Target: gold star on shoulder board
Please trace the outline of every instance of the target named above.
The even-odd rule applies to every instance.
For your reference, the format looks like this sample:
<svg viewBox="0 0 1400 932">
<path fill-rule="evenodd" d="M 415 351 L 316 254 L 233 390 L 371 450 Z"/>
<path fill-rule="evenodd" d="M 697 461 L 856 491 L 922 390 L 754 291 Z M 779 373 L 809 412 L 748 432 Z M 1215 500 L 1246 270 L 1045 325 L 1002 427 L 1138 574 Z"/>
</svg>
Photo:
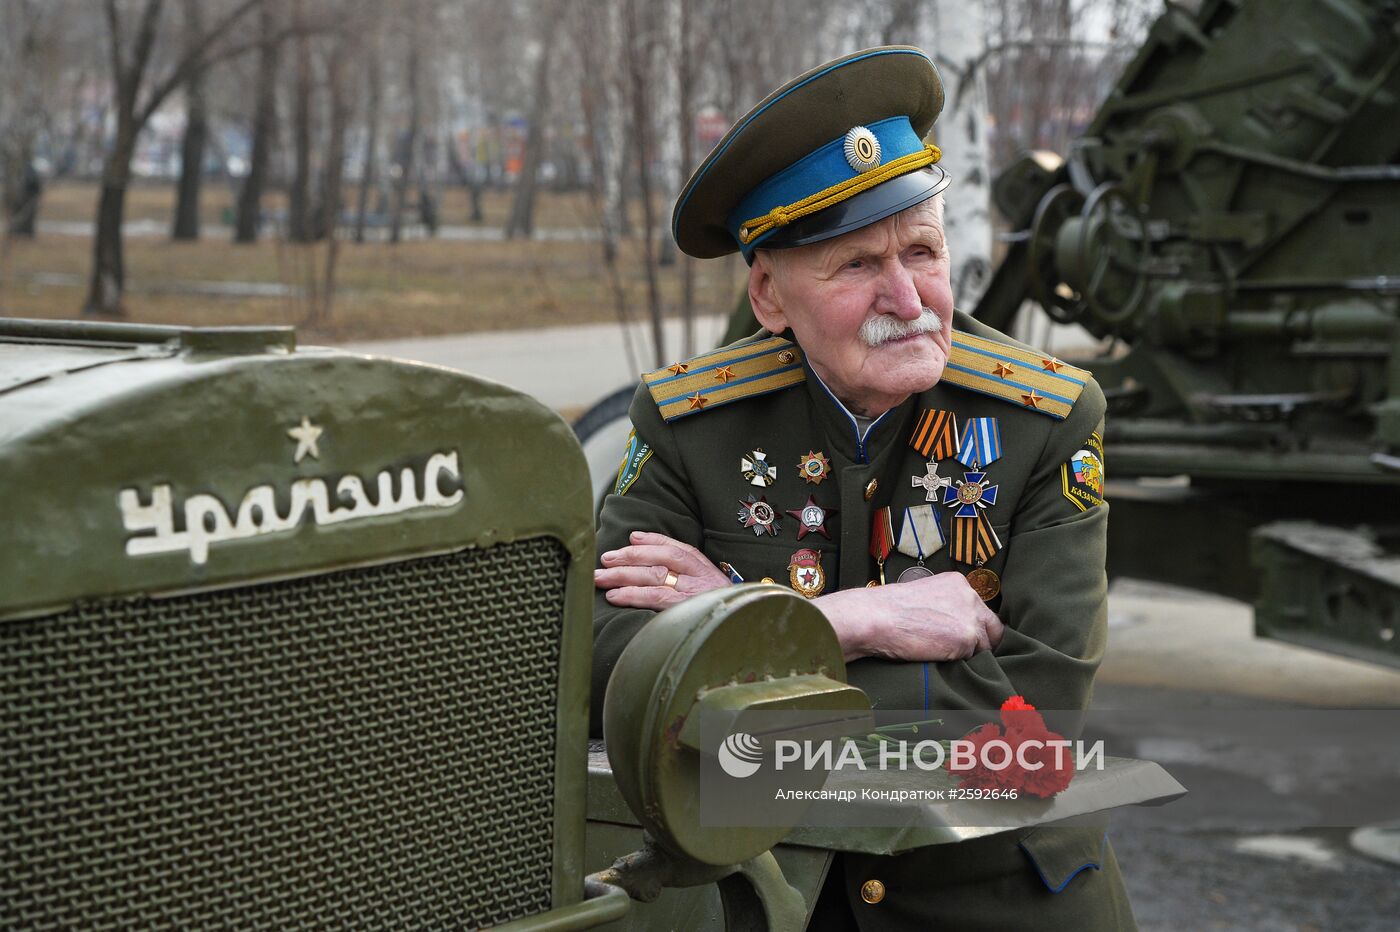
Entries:
<svg viewBox="0 0 1400 932">
<path fill-rule="evenodd" d="M 679 376 L 688 372 L 688 364 L 679 362 L 668 367 L 673 376 Z"/>
<path fill-rule="evenodd" d="M 1023 393 L 1021 397 L 1024 406 L 1039 410 L 1041 401 L 1043 400 L 1043 396 L 1038 395 L 1033 388 L 1029 393 Z"/>
<path fill-rule="evenodd" d="M 1059 369 L 1066 364 L 1053 357 L 1046 359 L 1042 359 L 1042 365 L 1044 370 L 1053 373 L 1057 373 Z"/>
<path fill-rule="evenodd" d="M 993 373 L 999 377 L 1005 379 L 1016 371 L 1004 362 L 998 362 L 993 371 Z"/>
<path fill-rule="evenodd" d="M 721 383 L 728 383 L 734 377 L 731 366 L 718 366 L 714 373 L 714 378 Z"/>
<path fill-rule="evenodd" d="M 686 399 L 689 401 L 689 410 L 693 410 L 702 409 L 707 402 L 707 400 L 701 393 L 697 392 Z"/>
</svg>

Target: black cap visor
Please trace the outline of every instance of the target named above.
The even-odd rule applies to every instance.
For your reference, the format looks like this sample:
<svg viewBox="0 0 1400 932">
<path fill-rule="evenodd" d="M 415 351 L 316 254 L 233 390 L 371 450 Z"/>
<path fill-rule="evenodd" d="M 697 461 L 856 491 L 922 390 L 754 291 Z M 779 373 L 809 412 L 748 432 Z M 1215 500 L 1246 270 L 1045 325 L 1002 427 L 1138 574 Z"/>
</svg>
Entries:
<svg viewBox="0 0 1400 932">
<path fill-rule="evenodd" d="M 783 226 L 757 244 L 758 249 L 784 249 L 822 241 L 864 227 L 924 201 L 943 191 L 950 184 L 950 178 L 940 166 L 929 166 L 897 177 L 818 212 Z"/>
</svg>

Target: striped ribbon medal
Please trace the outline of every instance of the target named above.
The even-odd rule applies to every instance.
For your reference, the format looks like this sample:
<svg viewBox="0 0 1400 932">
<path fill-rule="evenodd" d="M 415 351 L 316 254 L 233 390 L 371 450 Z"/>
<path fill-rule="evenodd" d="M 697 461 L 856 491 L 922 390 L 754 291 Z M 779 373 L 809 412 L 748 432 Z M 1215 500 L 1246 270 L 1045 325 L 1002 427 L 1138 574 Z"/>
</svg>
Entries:
<svg viewBox="0 0 1400 932">
<path fill-rule="evenodd" d="M 956 456 L 959 462 L 970 468 L 985 468 L 1002 456 L 1002 449 L 998 423 L 995 417 L 970 418 L 965 421 Z"/>
<path fill-rule="evenodd" d="M 957 449 L 957 426 L 956 417 L 952 412 L 926 408 L 919 417 L 909 440 L 909 444 L 928 460 L 935 461 L 947 458 L 953 455 Z"/>
<path fill-rule="evenodd" d="M 949 553 L 955 561 L 973 565 L 979 565 L 990 559 L 1002 546 L 1001 542 L 984 514 L 978 513 L 972 517 L 954 518 L 952 536 L 949 542 Z"/>
<path fill-rule="evenodd" d="M 877 510 L 873 517 L 870 547 L 870 552 L 877 562 L 879 573 L 878 583 L 873 580 L 867 584 L 867 588 L 885 584 L 884 564 L 894 545 L 891 509 L 887 506 Z"/>
</svg>

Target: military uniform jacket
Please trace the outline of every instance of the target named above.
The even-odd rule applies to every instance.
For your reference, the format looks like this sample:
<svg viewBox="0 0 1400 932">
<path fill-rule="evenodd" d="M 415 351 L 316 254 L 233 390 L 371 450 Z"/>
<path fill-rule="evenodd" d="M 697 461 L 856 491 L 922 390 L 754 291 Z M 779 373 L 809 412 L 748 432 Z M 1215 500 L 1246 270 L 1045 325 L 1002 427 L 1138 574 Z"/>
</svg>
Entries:
<svg viewBox="0 0 1400 932">
<path fill-rule="evenodd" d="M 1085 708 L 1106 637 L 1106 505 L 1101 503 L 1102 468 L 1087 486 L 1071 465 L 1085 450 L 1100 451 L 1105 400 L 1095 382 L 1080 370 L 1081 387 L 1063 379 L 1065 401 L 1026 401 L 1023 386 L 1046 383 L 1044 364 L 1052 360 L 961 314 L 956 314 L 953 355 L 939 383 L 877 419 L 861 441 L 854 421 L 807 366 L 799 347 L 765 332 L 692 361 L 685 371 L 661 370 L 648 376 L 630 407 L 635 432 L 614 491 L 604 502 L 598 540 L 599 552 L 626 546 L 631 530 L 657 531 L 695 546 L 714 562 L 727 562 L 747 581 L 789 582 L 794 553 L 805 548 L 819 551 L 826 592 L 864 586 L 880 573 L 870 550 L 872 520 L 878 509 L 890 505 L 897 534 L 904 507 L 926 503 L 926 491 L 911 480 L 925 474 L 927 458 L 908 443 L 921 415 L 928 409 L 956 414 L 960 431 L 969 418 L 996 418 L 1001 454 L 982 471 L 998 487 L 996 501 L 983 511 L 1002 547 L 984 564 L 1000 576 L 1001 593 L 989 603 L 1008 629 L 998 649 L 963 660 L 924 664 L 863 658 L 848 665 L 849 680 L 866 691 L 878 709 L 994 709 L 1015 693 L 1042 709 Z M 599 734 L 601 700 L 613 666 L 629 639 L 654 613 L 609 605 L 599 592 L 595 602 L 594 731 Z M 765 497 L 778 515 L 779 533 L 757 535 L 738 518 L 750 495 Z M 759 449 L 777 474 L 771 486 L 757 487 L 744 477 L 741 461 Z M 786 512 L 802 509 L 810 496 L 826 511 L 825 532 L 797 535 L 802 522 Z M 798 465 L 811 452 L 826 456 L 831 472 L 819 483 L 805 482 Z M 947 543 L 923 561 L 932 572 L 969 571 L 974 566 L 953 560 Z M 916 560 L 892 551 L 884 567 L 890 584 Z M 970 469 L 950 456 L 938 461 L 938 475 L 960 479 Z M 951 537 L 954 510 L 944 505 L 942 491 L 934 505 Z M 959 350 L 959 342 L 971 342 L 980 351 Z"/>
<path fill-rule="evenodd" d="M 1007 627 L 998 649 L 963 660 L 921 664 L 867 658 L 848 664 L 848 680 L 866 691 L 877 708 L 896 710 L 990 710 L 1017 693 L 1043 710 L 1086 708 L 1106 638 L 1106 505 L 1102 502 L 1104 397 L 1088 373 L 1070 369 L 1080 381 L 1048 377 L 1057 362 L 959 313 L 954 315 L 954 350 L 940 382 L 877 419 L 861 440 L 853 420 L 809 368 L 798 345 L 765 332 L 678 366 L 648 374 L 630 409 L 634 432 L 600 519 L 599 552 L 627 546 L 631 530 L 657 531 L 694 545 L 715 563 L 726 562 L 747 581 L 791 582 L 793 557 L 801 549 L 818 550 L 826 591 L 864 586 L 879 576 L 870 546 L 873 516 L 888 505 L 898 527 L 905 506 L 926 504 L 926 490 L 911 481 L 926 474 L 927 457 L 908 442 L 927 410 L 952 413 L 962 430 L 970 418 L 996 418 L 1001 454 L 983 470 L 998 495 L 984 513 L 1001 546 L 984 564 L 1000 576 L 1001 593 L 989 603 Z M 887 857 L 845 854 L 834 873 L 863 930 L 920 928 L 1125 930 L 1135 927 L 1120 872 L 1101 826 L 1045 827 Z M 601 705 L 608 678 L 626 643 L 655 613 L 611 606 L 599 592 L 595 600 L 592 733 L 601 735 Z M 779 533 L 757 535 L 739 519 L 750 496 L 766 498 L 778 516 Z M 799 513 L 810 496 L 825 510 L 826 536 L 811 530 L 798 540 Z M 972 570 L 944 545 L 923 561 L 932 572 Z M 773 484 L 760 488 L 744 475 L 758 449 L 776 472 Z M 820 483 L 807 482 L 798 468 L 812 454 L 823 454 L 831 469 Z M 861 901 L 859 889 L 871 877 L 882 879 L 889 893 L 877 908 Z M 896 551 L 887 558 L 884 575 L 891 585 L 916 560 Z M 950 455 L 936 460 L 938 476 L 962 479 L 970 469 Z M 950 538 L 955 510 L 936 500 Z"/>
</svg>

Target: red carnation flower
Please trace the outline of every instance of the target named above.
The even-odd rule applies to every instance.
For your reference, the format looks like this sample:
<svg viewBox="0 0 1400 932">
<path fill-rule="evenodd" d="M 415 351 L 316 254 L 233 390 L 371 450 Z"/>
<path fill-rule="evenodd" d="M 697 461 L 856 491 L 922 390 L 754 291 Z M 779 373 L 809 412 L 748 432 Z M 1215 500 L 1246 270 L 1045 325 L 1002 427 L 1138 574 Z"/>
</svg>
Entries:
<svg viewBox="0 0 1400 932">
<path fill-rule="evenodd" d="M 965 739 L 973 744 L 974 764 L 965 767 L 949 766 L 950 772 L 960 775 L 960 787 L 972 789 L 1015 789 L 1043 798 L 1052 796 L 1066 788 L 1073 777 L 1073 765 L 1068 749 L 1049 746 L 1049 742 L 1063 740 L 1062 736 L 1048 730 L 1040 713 L 1020 695 L 1007 699 L 1000 709 L 1003 728 L 994 723 L 986 723 L 967 735 Z M 1012 750 L 1012 758 L 1007 767 L 994 770 L 984 764 L 983 749 L 990 741 L 1004 740 Z M 1023 767 L 1019 761 L 1023 758 L 1030 767 Z M 1022 746 L 1031 741 L 1039 742 L 1031 746 Z"/>
</svg>

